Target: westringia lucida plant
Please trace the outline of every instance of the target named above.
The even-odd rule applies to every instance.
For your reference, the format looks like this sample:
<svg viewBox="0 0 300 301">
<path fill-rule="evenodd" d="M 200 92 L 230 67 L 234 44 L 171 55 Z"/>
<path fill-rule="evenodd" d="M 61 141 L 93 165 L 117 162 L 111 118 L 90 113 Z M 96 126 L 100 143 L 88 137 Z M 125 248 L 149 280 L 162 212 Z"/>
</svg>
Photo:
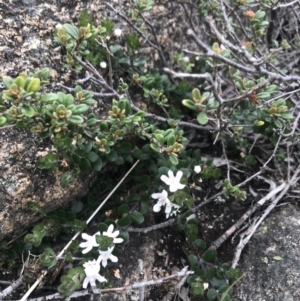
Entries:
<svg viewBox="0 0 300 301">
<path fill-rule="evenodd" d="M 251 0 L 240 0 L 224 4 L 223 1 L 197 1 L 191 8 L 192 16 L 207 29 L 198 34 L 190 28 L 186 35 L 199 48 L 199 52 L 186 49 L 178 49 L 169 57 L 171 61 L 166 63 L 165 54 L 145 14 L 153 9 L 154 2 L 150 0 L 135 0 L 126 16 L 121 16 L 132 28 L 126 34 L 108 18 L 95 25 L 92 17 L 86 10 L 80 14 L 78 24 L 64 24 L 55 30 L 55 40 L 65 51 L 65 65 L 79 73 L 83 70 L 88 71 L 86 78 L 77 82 L 91 81 L 102 93 L 87 91 L 78 85 L 68 93 L 60 92 L 45 92 L 50 70 L 46 68 L 36 73 L 20 74 L 17 78 L 3 77 L 4 90 L 0 94 L 0 126 L 16 124 L 19 128 L 28 130 L 53 144 L 53 151 L 39 161 L 39 168 L 63 171 L 61 181 L 64 187 L 72 182 L 78 170 L 85 172 L 100 171 L 107 163 L 120 166 L 140 160 L 140 166 L 134 176 L 131 194 L 121 201 L 120 195 L 112 202 L 110 215 L 104 216 L 95 233 L 81 233 L 83 241 L 74 241 L 66 253 L 66 262 L 72 261 L 72 256 L 80 254 L 85 258 L 63 276 L 58 291 L 68 297 L 77 289 L 107 282 L 109 273 L 105 266 L 118 262 L 116 244 L 128 242 L 129 236 L 128 227 L 134 224 L 142 225 L 150 209 L 165 219 L 176 219 L 177 228 L 187 239 L 182 248 L 194 273 L 187 280 L 191 294 L 197 297 L 205 295 L 209 300 L 231 300 L 232 286 L 229 281 L 238 281 L 240 272 L 226 264 L 219 264 L 215 249 L 206 249 L 206 244 L 200 237 L 198 228 L 199 220 L 195 215 L 197 203 L 188 187 L 203 180 L 212 187 L 217 180 L 221 182 L 222 196 L 226 199 L 234 198 L 243 201 L 248 194 L 230 179 L 230 161 L 227 157 L 226 146 L 233 145 L 233 150 L 240 153 L 241 168 L 257 167 L 256 157 L 251 153 L 253 146 L 261 137 L 274 146 L 280 137 L 293 136 L 295 131 L 291 109 L 293 105 L 287 98 L 293 93 L 285 90 L 285 84 L 295 79 L 283 65 L 280 56 L 296 49 L 298 43 L 282 40 L 268 41 L 268 49 L 265 54 L 265 40 L 270 34 L 269 20 L 266 11 L 274 4 L 267 0 L 261 2 L 255 11 Z M 42 219 L 24 239 L 19 249 L 40 252 L 40 264 L 51 269 L 58 261 L 53 249 L 43 247 L 43 241 L 49 242 L 69 230 L 82 232 L 85 228 L 86 213 L 82 202 L 73 204 L 70 213 L 60 209 L 45 215 L 36 204 L 32 204 L 32 210 L 41 214 Z M 213 146 L 220 142 L 227 171 L 226 177 L 223 167 L 214 165 L 214 158 L 204 158 L 199 148 L 195 150 L 188 146 L 190 141 L 203 138 L 208 132 Z M 158 52 L 159 62 L 151 62 L 143 53 L 144 42 Z M 9 245 L 1 243 L 2 259 L 12 265 L 17 254 L 9 255 Z M 95 209 L 97 201 L 91 192 L 85 205 L 90 209 Z M 110 187 L 113 179 L 100 175 L 101 182 Z M 105 114 L 99 115 L 99 106 L 107 106 Z M 134 91 L 138 91 L 139 107 L 135 98 Z M 118 14 L 111 5 L 106 5 Z M 149 30 L 149 36 L 143 34 Z"/>
</svg>

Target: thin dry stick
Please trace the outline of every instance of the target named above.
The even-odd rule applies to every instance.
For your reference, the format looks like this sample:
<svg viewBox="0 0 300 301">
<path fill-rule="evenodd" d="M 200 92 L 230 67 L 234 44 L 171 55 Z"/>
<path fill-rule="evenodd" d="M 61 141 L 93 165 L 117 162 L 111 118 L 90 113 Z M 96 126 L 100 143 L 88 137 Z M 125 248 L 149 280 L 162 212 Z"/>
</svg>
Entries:
<svg viewBox="0 0 300 301">
<path fill-rule="evenodd" d="M 259 208 L 268 200 L 272 198 L 275 195 L 284 189 L 287 184 L 284 181 L 282 184 L 275 189 L 269 193 L 259 201 L 242 216 L 235 224 L 228 229 L 225 233 L 212 243 L 209 249 L 218 249 L 228 238 L 230 236 L 238 229 L 239 229 L 244 222 Z"/>
<path fill-rule="evenodd" d="M 86 222 L 87 226 L 89 223 L 99 211 L 111 196 L 116 190 L 123 182 L 138 163 L 139 161 L 138 159 L 135 163 L 125 175 L 103 201 L 94 212 Z M 25 301 L 28 297 L 30 295 L 40 282 L 46 275 L 48 271 L 49 270 L 45 270 L 36 281 L 30 288 L 22 298 L 20 301 Z M 82 232 L 77 232 L 74 236 L 69 242 L 57 256 L 57 257 L 61 257 L 71 244 L 79 235 Z"/>
<path fill-rule="evenodd" d="M 279 200 L 281 200 L 284 195 L 286 194 L 290 187 L 292 185 L 298 180 L 297 177 L 300 171 L 300 166 L 298 166 L 298 167 L 290 181 L 289 181 L 279 195 L 272 202 L 265 211 L 263 215 L 260 218 L 255 224 L 250 226 L 246 234 L 247 234 L 246 238 L 242 238 L 236 250 L 232 263 L 231 268 L 235 268 L 239 260 L 241 253 L 243 249 L 257 229 L 258 227 L 262 222 L 276 206 Z"/>
<path fill-rule="evenodd" d="M 129 285 L 121 287 L 102 289 L 95 289 L 93 290 L 93 294 L 99 294 L 115 292 L 125 292 L 131 290 L 143 288 L 150 286 L 161 284 L 169 280 L 173 279 L 177 277 L 183 277 L 194 274 L 194 272 L 192 271 L 188 271 L 188 266 L 186 266 L 180 271 L 171 275 L 156 280 L 144 281 L 138 282 L 131 285 Z M 51 300 L 59 298 L 61 298 L 62 294 L 56 293 L 54 294 L 49 296 L 45 296 L 37 298 L 30 299 L 27 301 L 42 301 Z M 78 291 L 73 293 L 69 298 L 76 298 L 88 295 L 91 295 L 88 290 L 84 290 L 82 291 Z"/>
<path fill-rule="evenodd" d="M 23 283 L 22 278 L 23 278 L 22 276 L 14 282 L 8 287 L 1 292 L 0 293 L 0 300 L 4 300 L 2 299 L 6 297 L 9 295 Z"/>
</svg>

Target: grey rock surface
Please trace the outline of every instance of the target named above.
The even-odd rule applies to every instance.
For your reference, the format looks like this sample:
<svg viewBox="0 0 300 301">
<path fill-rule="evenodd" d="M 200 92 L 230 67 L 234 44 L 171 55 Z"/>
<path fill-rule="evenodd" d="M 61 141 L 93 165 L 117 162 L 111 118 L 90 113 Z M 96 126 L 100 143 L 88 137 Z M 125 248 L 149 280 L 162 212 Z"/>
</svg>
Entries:
<svg viewBox="0 0 300 301">
<path fill-rule="evenodd" d="M 235 288 L 235 300 L 244 301 L 300 301 L 300 211 L 298 207 L 291 205 L 287 205 L 276 212 L 272 213 L 260 227 L 258 231 L 254 236 L 241 259 L 240 266 L 245 275 Z"/>
</svg>

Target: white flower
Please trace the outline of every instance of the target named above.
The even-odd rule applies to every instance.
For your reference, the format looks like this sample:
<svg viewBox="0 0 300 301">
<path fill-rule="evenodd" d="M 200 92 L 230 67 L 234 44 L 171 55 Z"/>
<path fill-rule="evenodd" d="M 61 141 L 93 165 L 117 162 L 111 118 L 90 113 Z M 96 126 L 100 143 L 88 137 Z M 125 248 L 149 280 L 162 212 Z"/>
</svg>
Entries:
<svg viewBox="0 0 300 301">
<path fill-rule="evenodd" d="M 170 192 L 175 192 L 179 189 L 182 189 L 186 186 L 182 184 L 181 185 L 180 180 L 183 174 L 182 171 L 178 171 L 175 178 L 173 173 L 170 169 L 168 172 L 168 177 L 164 175 L 161 176 L 161 180 L 166 183 L 169 187 Z"/>
<path fill-rule="evenodd" d="M 154 205 L 153 210 L 154 212 L 158 212 L 160 211 L 162 206 L 165 206 L 166 219 L 167 218 L 174 213 L 171 213 L 173 206 L 176 210 L 177 209 L 181 207 L 171 202 L 168 198 L 168 194 L 166 190 L 163 190 L 162 193 L 155 193 L 151 195 L 153 199 L 158 199 L 158 200 L 157 204 Z"/>
<path fill-rule="evenodd" d="M 92 260 L 94 261 L 89 261 L 83 264 L 84 269 L 86 276 L 83 282 L 83 288 L 86 289 L 88 284 L 90 283 L 91 286 L 96 286 L 96 284 L 95 283 L 97 279 L 100 282 L 107 282 L 107 281 L 104 277 L 99 274 L 100 270 L 100 260 Z"/>
<path fill-rule="evenodd" d="M 184 62 L 189 63 L 190 61 L 189 57 L 185 56 L 183 59 Z"/>
<path fill-rule="evenodd" d="M 202 166 L 198 165 L 194 167 L 194 172 L 196 173 L 200 173 L 201 171 L 201 167 Z"/>
<path fill-rule="evenodd" d="M 103 232 L 103 235 L 110 237 L 114 239 L 113 242 L 114 243 L 122 243 L 123 241 L 123 239 L 121 238 L 116 238 L 119 234 L 119 230 L 117 230 L 114 232 L 113 233 L 114 226 L 112 223 L 108 228 L 106 232 Z"/>
<path fill-rule="evenodd" d="M 120 37 L 122 34 L 122 30 L 120 29 L 116 29 L 114 30 L 114 34 L 116 37 Z"/>
<path fill-rule="evenodd" d="M 108 258 L 109 259 L 113 262 L 117 262 L 118 260 L 118 258 L 116 256 L 112 255 L 112 252 L 114 248 L 114 246 L 110 248 L 109 247 L 107 251 L 103 251 L 99 250 L 100 256 L 98 258 L 99 261 L 101 261 L 103 267 L 106 267 L 107 263 Z"/>
<path fill-rule="evenodd" d="M 100 67 L 103 69 L 105 69 L 107 66 L 106 62 L 102 61 L 101 63 L 100 61 Z"/>
<path fill-rule="evenodd" d="M 204 290 L 208 289 L 209 285 L 209 283 L 203 283 L 203 286 Z"/>
<path fill-rule="evenodd" d="M 85 242 L 80 243 L 79 247 L 84 248 L 84 250 L 82 250 L 82 253 L 85 254 L 89 252 L 94 247 L 98 247 L 99 245 L 96 241 L 96 235 L 100 235 L 100 232 L 97 232 L 95 235 L 91 236 L 85 233 L 82 233 L 81 237 L 87 241 Z"/>
</svg>

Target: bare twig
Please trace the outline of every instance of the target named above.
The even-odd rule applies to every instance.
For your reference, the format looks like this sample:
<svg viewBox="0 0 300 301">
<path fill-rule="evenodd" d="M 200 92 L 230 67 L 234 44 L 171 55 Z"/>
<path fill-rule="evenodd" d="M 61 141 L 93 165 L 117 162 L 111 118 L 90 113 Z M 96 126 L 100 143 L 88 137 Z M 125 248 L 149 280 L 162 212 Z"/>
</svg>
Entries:
<svg viewBox="0 0 300 301">
<path fill-rule="evenodd" d="M 239 229 L 244 222 L 259 208 L 268 200 L 281 191 L 285 188 L 287 184 L 284 182 L 275 189 L 269 193 L 259 201 L 242 216 L 235 224 L 228 229 L 225 233 L 212 243 L 209 249 L 216 249 L 220 247 L 228 238 L 230 236 L 238 229 Z"/>
<path fill-rule="evenodd" d="M 135 283 L 134 284 L 121 287 L 102 289 L 95 289 L 93 290 L 93 294 L 97 294 L 97 295 L 106 293 L 117 292 L 126 292 L 132 290 L 143 288 L 144 288 L 148 286 L 158 285 L 175 278 L 178 277 L 183 277 L 194 274 L 194 272 L 192 271 L 188 271 L 187 267 L 186 267 L 179 272 L 159 279 L 147 281 L 143 281 Z M 62 295 L 58 293 L 48 296 L 44 296 L 42 297 L 29 299 L 28 301 L 41 301 L 52 300 L 63 297 L 62 296 Z M 78 291 L 73 293 L 70 297 L 71 298 L 76 298 L 88 295 L 92 295 L 91 294 L 88 290 L 84 290 L 82 291 Z"/>
<path fill-rule="evenodd" d="M 187 32 L 188 35 L 192 36 L 198 46 L 204 51 L 204 55 L 207 56 L 212 57 L 221 61 L 225 63 L 230 66 L 234 67 L 242 71 L 253 74 L 259 72 L 273 79 L 279 79 L 283 81 L 300 81 L 300 76 L 294 75 L 288 75 L 284 76 L 277 73 L 271 72 L 265 69 L 264 67 L 260 66 L 258 69 L 242 65 L 215 52 L 200 39 L 191 28 Z M 203 54 L 191 51 L 184 49 L 183 51 L 187 53 L 189 53 L 200 56 L 203 56 Z M 251 61 L 251 66 L 255 64 L 255 61 Z"/>
<path fill-rule="evenodd" d="M 288 3 L 280 4 L 279 4 L 272 8 L 274 10 L 278 9 L 279 8 L 288 7 L 294 5 L 296 3 L 300 4 L 299 1 L 300 0 L 295 0 Z"/>
<path fill-rule="evenodd" d="M 281 192 L 271 203 L 267 208 L 264 213 L 257 222 L 248 229 L 244 235 L 248 235 L 244 238 L 241 238 L 241 240 L 239 244 L 235 253 L 233 261 L 231 267 L 235 268 L 237 264 L 243 249 L 253 235 L 257 229 L 258 227 L 262 222 L 276 206 L 279 200 L 283 199 L 282 198 L 293 184 L 298 181 L 298 175 L 300 172 L 300 166 L 298 166 L 297 170 L 296 170 L 291 179 L 285 186 Z"/>
<path fill-rule="evenodd" d="M 13 293 L 13 291 L 17 289 L 23 282 L 23 280 L 22 276 L 19 278 L 8 287 L 1 292 L 0 293 L 0 300 L 4 300 L 2 299 Z"/>
</svg>

